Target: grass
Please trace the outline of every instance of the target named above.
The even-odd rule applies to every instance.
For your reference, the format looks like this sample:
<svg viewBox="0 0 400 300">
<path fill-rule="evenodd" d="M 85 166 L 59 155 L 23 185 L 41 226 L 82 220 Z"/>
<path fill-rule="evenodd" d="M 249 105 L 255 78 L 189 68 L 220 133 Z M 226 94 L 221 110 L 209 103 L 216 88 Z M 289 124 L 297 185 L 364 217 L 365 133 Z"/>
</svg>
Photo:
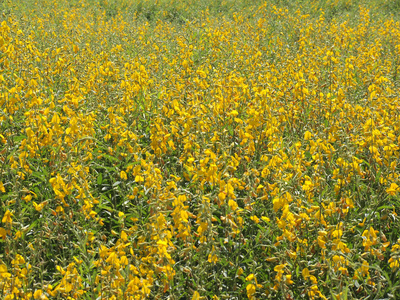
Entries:
<svg viewBox="0 0 400 300">
<path fill-rule="evenodd" d="M 399 299 L 400 240 L 399 133 L 399 20 L 396 1 L 283 1 L 101 0 L 66 0 L 10 1 L 0 1 L 0 200 L 0 298 L 5 299 L 285 299 Z"/>
</svg>

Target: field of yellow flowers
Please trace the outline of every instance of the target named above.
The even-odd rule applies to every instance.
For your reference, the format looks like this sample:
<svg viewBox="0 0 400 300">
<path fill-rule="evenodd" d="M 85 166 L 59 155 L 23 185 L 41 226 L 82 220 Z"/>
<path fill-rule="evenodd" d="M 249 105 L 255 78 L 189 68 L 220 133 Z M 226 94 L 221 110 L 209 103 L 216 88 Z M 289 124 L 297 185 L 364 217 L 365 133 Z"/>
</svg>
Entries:
<svg viewBox="0 0 400 300">
<path fill-rule="evenodd" d="M 399 1 L 285 0 L 137 0 L 1 0 L 0 9 L 0 298 L 5 299 L 400 299 L 400 26 Z"/>
</svg>

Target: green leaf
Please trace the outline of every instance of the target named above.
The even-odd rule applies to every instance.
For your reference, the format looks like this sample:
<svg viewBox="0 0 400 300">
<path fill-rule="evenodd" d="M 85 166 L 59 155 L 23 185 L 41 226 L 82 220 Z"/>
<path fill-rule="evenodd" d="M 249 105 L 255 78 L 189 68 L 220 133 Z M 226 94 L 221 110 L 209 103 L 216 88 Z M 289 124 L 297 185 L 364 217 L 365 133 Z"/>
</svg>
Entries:
<svg viewBox="0 0 400 300">
<path fill-rule="evenodd" d="M 377 210 L 388 209 L 394 209 L 394 207 L 392 206 L 386 205 L 385 205 L 378 207 Z"/>
<path fill-rule="evenodd" d="M 115 187 L 121 184 L 123 182 L 119 181 L 115 181 L 117 182 L 113 183 L 112 187 Z"/>
<path fill-rule="evenodd" d="M 99 173 L 98 177 L 97 175 L 97 184 L 100 185 L 101 185 L 103 181 L 103 177 L 102 173 Z"/>
<path fill-rule="evenodd" d="M 46 181 L 46 176 L 44 176 L 48 173 L 46 172 L 41 172 L 43 173 L 35 171 L 30 174 L 31 176 L 39 179 L 43 181 Z"/>
<path fill-rule="evenodd" d="M 100 154 L 105 158 L 106 158 L 112 161 L 119 162 L 119 159 L 116 158 L 110 155 L 104 153 Z"/>
</svg>

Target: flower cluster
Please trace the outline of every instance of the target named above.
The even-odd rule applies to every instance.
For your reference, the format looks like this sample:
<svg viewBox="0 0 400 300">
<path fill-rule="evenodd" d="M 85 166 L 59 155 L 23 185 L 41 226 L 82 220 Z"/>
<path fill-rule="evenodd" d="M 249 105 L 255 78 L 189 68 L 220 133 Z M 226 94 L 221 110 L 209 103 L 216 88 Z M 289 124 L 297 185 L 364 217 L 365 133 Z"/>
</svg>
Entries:
<svg viewBox="0 0 400 300">
<path fill-rule="evenodd" d="M 17 0 L 0 14 L 0 218 L 0 299 L 160 299 L 164 297 L 192 299 L 259 298 L 360 299 L 371 294 L 399 297 L 400 243 L 400 169 L 399 165 L 400 145 L 400 23 L 394 18 L 380 15 L 390 1 L 374 6 L 368 1 L 361 6 L 344 1 L 313 1 L 301 8 L 299 3 L 283 6 L 280 1 L 206 1 L 48 0 L 38 0 L 36 5 Z"/>
</svg>

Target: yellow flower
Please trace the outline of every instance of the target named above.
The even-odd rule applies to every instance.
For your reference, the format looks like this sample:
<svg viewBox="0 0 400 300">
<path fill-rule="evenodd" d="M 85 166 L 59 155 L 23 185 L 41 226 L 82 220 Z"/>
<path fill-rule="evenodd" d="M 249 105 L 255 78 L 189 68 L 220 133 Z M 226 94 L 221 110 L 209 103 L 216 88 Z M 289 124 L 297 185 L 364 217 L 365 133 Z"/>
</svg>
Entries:
<svg viewBox="0 0 400 300">
<path fill-rule="evenodd" d="M 238 203 L 237 205 L 236 201 L 232 200 L 230 200 L 229 199 L 228 204 L 233 211 L 235 211 L 238 207 Z"/>
<path fill-rule="evenodd" d="M 290 284 L 289 285 L 294 283 L 295 282 L 291 279 L 292 277 L 292 275 L 285 275 L 285 280 L 286 284 Z"/>
<path fill-rule="evenodd" d="M 310 140 L 312 136 L 312 133 L 308 131 L 307 130 L 304 134 L 304 140 Z"/>
<path fill-rule="evenodd" d="M 0 278 L 2 278 L 6 279 L 11 277 L 11 275 L 12 274 L 8 273 L 7 266 L 3 264 L 0 264 Z"/>
<path fill-rule="evenodd" d="M 43 292 L 43 291 L 39 289 L 38 291 L 37 289 L 34 293 L 34 299 L 45 300 L 49 299 L 48 298 Z"/>
<path fill-rule="evenodd" d="M 309 279 L 307 278 L 310 277 L 310 273 L 308 268 L 304 268 L 302 271 L 302 275 L 305 280 Z"/>
<path fill-rule="evenodd" d="M 392 257 L 388 260 L 390 268 L 395 270 L 399 268 L 400 266 L 400 259 L 397 259 Z"/>
<path fill-rule="evenodd" d="M 254 274 L 250 274 L 246 277 L 246 281 L 250 281 L 254 279 L 255 278 Z"/>
<path fill-rule="evenodd" d="M 200 294 L 196 291 L 195 291 L 192 297 L 192 300 L 200 300 Z"/>
<path fill-rule="evenodd" d="M 0 180 L 0 191 L 4 193 L 6 192 L 5 188 L 2 182 Z"/>
<path fill-rule="evenodd" d="M 254 215 L 249 218 L 257 224 L 259 223 L 259 218 L 255 215 Z"/>
<path fill-rule="evenodd" d="M 0 227 L 0 238 L 2 238 L 4 240 L 6 237 L 9 231 L 2 227 Z"/>
<path fill-rule="evenodd" d="M 123 241 L 127 241 L 128 239 L 128 237 L 125 231 L 122 231 L 121 234 L 121 238 Z"/>
<path fill-rule="evenodd" d="M 232 110 L 229 114 L 234 117 L 235 117 L 239 114 L 236 110 Z"/>
<path fill-rule="evenodd" d="M 390 187 L 387 189 L 386 190 L 387 193 L 392 196 L 395 196 L 399 191 L 400 190 L 398 185 L 395 183 L 391 183 Z"/>
<path fill-rule="evenodd" d="M 135 177 L 135 181 L 138 182 L 144 182 L 144 177 L 139 175 L 138 175 L 136 176 Z"/>
<path fill-rule="evenodd" d="M 369 230 L 364 230 L 363 235 L 362 233 L 363 241 L 362 243 L 365 248 L 365 252 L 366 251 L 370 250 L 370 247 L 377 244 L 377 236 L 375 231 L 372 226 L 371 226 Z"/>
<path fill-rule="evenodd" d="M 13 214 L 8 210 L 7 210 L 4 215 L 2 219 L 2 222 L 6 224 L 10 224 L 11 226 L 12 222 L 12 218 Z"/>
<path fill-rule="evenodd" d="M 211 263 L 216 264 L 218 260 L 218 256 L 215 253 L 215 248 L 216 247 L 212 246 L 212 250 L 210 254 L 208 256 L 208 262 Z"/>
<path fill-rule="evenodd" d="M 283 270 L 286 266 L 288 264 L 281 264 L 279 265 L 278 265 L 274 267 L 274 271 L 278 273 L 277 274 L 275 277 L 275 281 L 276 279 L 279 283 L 282 279 L 282 276 L 284 272 L 284 270 Z"/>
<path fill-rule="evenodd" d="M 276 213 L 281 207 L 283 207 L 286 203 L 286 202 L 284 198 L 281 198 L 277 197 L 279 198 L 274 198 L 272 202 L 273 202 L 273 208 Z"/>
<path fill-rule="evenodd" d="M 261 218 L 263 221 L 268 223 L 269 221 L 270 223 L 270 219 L 268 217 L 264 216 L 261 217 Z"/>
<path fill-rule="evenodd" d="M 27 195 L 23 198 L 25 202 L 27 202 L 31 201 L 32 197 L 32 196 L 33 195 L 29 194 Z"/>
<path fill-rule="evenodd" d="M 125 171 L 121 171 L 120 174 L 120 178 L 123 180 L 127 180 L 127 175 Z"/>
<path fill-rule="evenodd" d="M 36 211 L 40 212 L 42 209 L 43 211 L 43 209 L 46 204 L 46 202 L 41 202 L 43 203 L 38 204 L 34 201 L 33 200 L 33 205 Z"/>
<path fill-rule="evenodd" d="M 253 283 L 249 283 L 246 287 L 247 295 L 249 299 L 253 299 L 254 297 L 255 292 L 256 294 L 256 287 Z"/>
<path fill-rule="evenodd" d="M 15 234 L 14 240 L 15 238 L 15 240 L 21 238 L 23 234 L 22 233 L 19 229 Z M 1 233 L 0 235 L 1 237 Z"/>
</svg>

